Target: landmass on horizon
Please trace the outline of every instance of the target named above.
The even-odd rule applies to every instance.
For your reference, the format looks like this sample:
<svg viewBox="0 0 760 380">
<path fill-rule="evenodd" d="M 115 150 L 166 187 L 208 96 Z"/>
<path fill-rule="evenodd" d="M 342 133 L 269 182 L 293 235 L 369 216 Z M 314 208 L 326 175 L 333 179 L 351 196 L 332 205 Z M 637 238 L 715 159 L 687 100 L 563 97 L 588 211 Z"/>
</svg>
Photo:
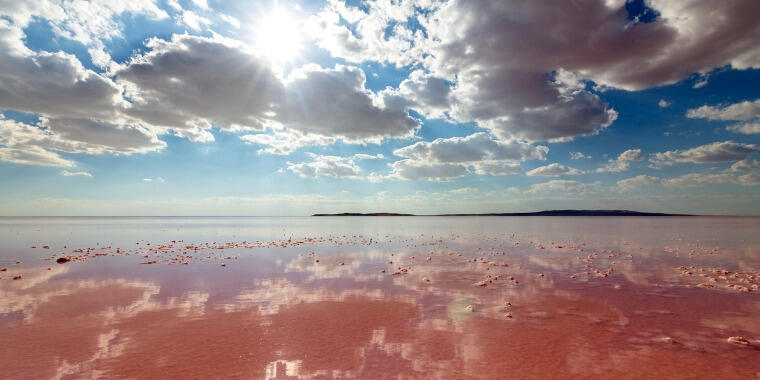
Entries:
<svg viewBox="0 0 760 380">
<path fill-rule="evenodd" d="M 578 210 L 569 209 L 565 210 L 546 210 L 535 212 L 511 213 L 463 213 L 441 214 L 426 214 L 389 213 L 385 212 L 377 213 L 319 213 L 311 215 L 313 216 L 696 216 L 689 214 L 680 214 L 658 213 L 642 212 L 626 210 Z"/>
</svg>

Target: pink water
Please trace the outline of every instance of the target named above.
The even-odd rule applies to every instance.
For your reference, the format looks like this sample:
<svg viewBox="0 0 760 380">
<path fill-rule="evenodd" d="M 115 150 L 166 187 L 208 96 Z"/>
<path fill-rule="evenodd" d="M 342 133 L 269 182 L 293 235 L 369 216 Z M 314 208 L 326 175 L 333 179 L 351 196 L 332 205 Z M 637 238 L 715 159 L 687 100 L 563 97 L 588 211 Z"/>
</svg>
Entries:
<svg viewBox="0 0 760 380">
<path fill-rule="evenodd" d="M 311 217 L 299 218 L 0 218 L 0 283 L 0 378 L 369 378 L 760 378 L 760 218 L 522 217 Z"/>
</svg>

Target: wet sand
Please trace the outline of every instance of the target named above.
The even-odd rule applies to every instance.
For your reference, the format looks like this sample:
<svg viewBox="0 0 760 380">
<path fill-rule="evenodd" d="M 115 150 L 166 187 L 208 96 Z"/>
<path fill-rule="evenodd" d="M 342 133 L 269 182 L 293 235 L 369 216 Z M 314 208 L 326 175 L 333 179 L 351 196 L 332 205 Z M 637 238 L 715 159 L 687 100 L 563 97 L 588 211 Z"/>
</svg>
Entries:
<svg viewBox="0 0 760 380">
<path fill-rule="evenodd" d="M 760 218 L 502 217 L 334 218 L 0 218 L 0 318 L 0 378 L 364 378 L 760 378 Z"/>
</svg>

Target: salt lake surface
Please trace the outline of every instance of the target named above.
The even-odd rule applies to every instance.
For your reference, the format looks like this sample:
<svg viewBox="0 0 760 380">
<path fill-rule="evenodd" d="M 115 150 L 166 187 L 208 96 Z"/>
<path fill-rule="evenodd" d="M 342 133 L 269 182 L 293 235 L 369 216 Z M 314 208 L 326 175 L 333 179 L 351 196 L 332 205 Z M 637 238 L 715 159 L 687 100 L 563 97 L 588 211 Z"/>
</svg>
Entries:
<svg viewBox="0 0 760 380">
<path fill-rule="evenodd" d="M 0 218 L 0 378 L 368 378 L 760 378 L 760 218 L 714 217 L 324 217 L 256 218 Z"/>
</svg>

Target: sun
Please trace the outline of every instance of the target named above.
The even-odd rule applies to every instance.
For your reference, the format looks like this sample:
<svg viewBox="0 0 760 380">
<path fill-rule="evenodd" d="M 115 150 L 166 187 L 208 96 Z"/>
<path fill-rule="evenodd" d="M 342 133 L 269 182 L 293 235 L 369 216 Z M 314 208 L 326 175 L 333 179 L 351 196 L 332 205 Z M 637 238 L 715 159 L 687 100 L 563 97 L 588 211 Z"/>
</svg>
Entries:
<svg viewBox="0 0 760 380">
<path fill-rule="evenodd" d="M 295 59 L 298 55 L 301 43 L 301 34 L 302 36 L 301 24 L 292 14 L 281 8 L 274 8 L 267 14 L 262 17 L 256 28 L 255 34 L 255 46 L 258 51 L 273 63 L 280 64 L 286 63 Z"/>
</svg>

